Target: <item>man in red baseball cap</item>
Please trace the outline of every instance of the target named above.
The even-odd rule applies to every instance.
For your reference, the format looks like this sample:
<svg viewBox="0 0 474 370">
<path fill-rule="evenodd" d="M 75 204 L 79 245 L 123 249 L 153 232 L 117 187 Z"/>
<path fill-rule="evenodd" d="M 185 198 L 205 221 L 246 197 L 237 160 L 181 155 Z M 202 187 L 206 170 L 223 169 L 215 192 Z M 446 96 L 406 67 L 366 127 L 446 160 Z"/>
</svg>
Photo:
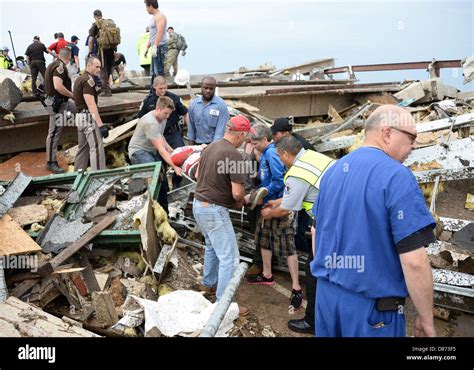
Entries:
<svg viewBox="0 0 474 370">
<path fill-rule="evenodd" d="M 217 301 L 221 299 L 223 293 L 239 263 L 239 251 L 234 230 L 229 214 L 229 209 L 242 207 L 245 193 L 244 182 L 247 169 L 247 163 L 237 149 L 245 142 L 248 133 L 254 132 L 248 119 L 244 116 L 238 115 L 230 119 L 226 125 L 226 130 L 223 138 L 212 143 L 203 150 L 196 175 L 197 181 L 193 206 L 193 214 L 205 238 L 206 247 L 205 251 L 203 277 L 200 289 L 209 293 L 215 293 Z M 239 310 L 241 315 L 246 315 L 250 311 L 242 305 Z"/>
</svg>

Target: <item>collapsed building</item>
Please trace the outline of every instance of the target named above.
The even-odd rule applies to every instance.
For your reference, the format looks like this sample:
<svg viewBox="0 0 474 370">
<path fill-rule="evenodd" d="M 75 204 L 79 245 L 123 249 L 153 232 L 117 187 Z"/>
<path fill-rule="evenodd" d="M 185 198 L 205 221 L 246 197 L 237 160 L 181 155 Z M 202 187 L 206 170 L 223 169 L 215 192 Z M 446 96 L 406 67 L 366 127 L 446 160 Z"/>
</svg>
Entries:
<svg viewBox="0 0 474 370">
<path fill-rule="evenodd" d="M 100 114 L 114 126 L 105 142 L 108 170 L 52 175 L 46 170 L 43 150 L 48 124 L 48 115 L 39 102 L 24 92 L 27 76 L 9 75 L 1 80 L 2 112 L 0 119 L 0 258 L 0 336 L 199 336 L 212 318 L 213 304 L 199 293 L 193 292 L 202 273 L 204 250 L 199 228 L 192 215 L 194 182 L 184 179 L 179 187 L 169 191 L 169 216 L 156 201 L 160 182 L 160 163 L 128 166 L 125 156 L 127 144 L 137 123 L 134 117 L 149 87 L 142 77 L 128 76 L 133 83 L 117 90 L 113 97 L 99 101 Z M 436 233 L 437 241 L 427 248 L 433 270 L 436 316 L 450 322 L 460 313 L 474 315 L 474 173 L 474 92 L 463 93 L 442 82 L 439 69 L 464 67 L 465 81 L 473 77 L 468 61 L 435 61 L 386 65 L 334 67 L 334 59 L 325 59 L 281 69 L 266 64 L 255 70 L 242 68 L 234 73 L 218 74 L 219 96 L 225 99 L 231 115 L 244 114 L 252 122 L 269 124 L 279 116 L 293 116 L 295 131 L 316 146 L 316 150 L 337 159 L 360 146 L 363 140 L 364 121 L 379 104 L 395 104 L 405 107 L 417 121 L 417 147 L 404 163 L 412 170 L 437 221 Z M 237 319 L 239 310 L 231 304 L 214 335 L 247 336 L 274 336 L 279 334 L 263 320 L 255 317 Z M 363 71 L 426 68 L 431 77 L 422 81 L 358 83 L 355 74 Z M 244 208 L 230 211 L 243 261 L 250 263 L 255 247 Z M 76 127 L 66 127 L 62 137 L 63 150 L 58 160 L 65 169 L 73 163 L 76 151 Z M 200 76 L 194 76 L 187 87 L 170 86 L 187 104 L 198 91 Z M 276 269 L 286 271 L 285 262 L 276 259 Z M 347 79 L 333 79 L 336 73 L 347 73 Z M 306 254 L 302 251 L 299 256 L 300 266 L 304 265 Z"/>
</svg>

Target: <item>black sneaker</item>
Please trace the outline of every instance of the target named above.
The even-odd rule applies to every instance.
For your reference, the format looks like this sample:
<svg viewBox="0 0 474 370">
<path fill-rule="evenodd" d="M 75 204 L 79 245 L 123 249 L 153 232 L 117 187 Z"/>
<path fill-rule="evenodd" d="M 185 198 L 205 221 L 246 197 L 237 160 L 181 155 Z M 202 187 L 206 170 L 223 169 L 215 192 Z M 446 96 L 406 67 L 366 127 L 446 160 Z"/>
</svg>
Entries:
<svg viewBox="0 0 474 370">
<path fill-rule="evenodd" d="M 302 304 L 303 300 L 302 290 L 298 290 L 292 289 L 292 294 L 290 300 L 290 309 L 293 308 L 293 310 L 297 310 L 301 308 L 302 308 Z"/>
<path fill-rule="evenodd" d="M 58 162 L 48 162 L 47 165 L 48 170 L 57 174 L 60 174 L 65 172 L 64 169 L 59 166 Z"/>
<path fill-rule="evenodd" d="M 268 189 L 264 187 L 254 190 L 250 193 L 250 203 L 249 207 L 252 211 L 256 206 L 262 203 L 263 199 L 268 193 Z"/>
<path fill-rule="evenodd" d="M 247 282 L 250 284 L 257 285 L 273 285 L 275 284 L 274 280 L 273 275 L 269 278 L 267 278 L 262 274 L 261 274 L 254 276 L 250 276 L 247 278 Z"/>
</svg>

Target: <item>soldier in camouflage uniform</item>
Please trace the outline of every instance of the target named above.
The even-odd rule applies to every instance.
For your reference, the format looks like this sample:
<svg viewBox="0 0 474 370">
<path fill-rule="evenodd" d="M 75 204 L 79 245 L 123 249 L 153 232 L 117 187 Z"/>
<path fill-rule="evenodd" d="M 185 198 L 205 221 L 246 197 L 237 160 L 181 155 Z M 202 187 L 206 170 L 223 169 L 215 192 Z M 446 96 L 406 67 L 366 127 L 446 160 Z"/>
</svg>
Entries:
<svg viewBox="0 0 474 370">
<path fill-rule="evenodd" d="M 171 81 L 171 77 L 170 70 L 173 66 L 173 76 L 176 76 L 178 69 L 178 62 L 179 52 L 182 51 L 182 56 L 186 56 L 186 51 L 187 45 L 185 41 L 184 37 L 175 32 L 173 27 L 168 27 L 168 53 L 167 51 L 164 67 L 165 71 L 165 75 L 169 82 Z"/>
</svg>

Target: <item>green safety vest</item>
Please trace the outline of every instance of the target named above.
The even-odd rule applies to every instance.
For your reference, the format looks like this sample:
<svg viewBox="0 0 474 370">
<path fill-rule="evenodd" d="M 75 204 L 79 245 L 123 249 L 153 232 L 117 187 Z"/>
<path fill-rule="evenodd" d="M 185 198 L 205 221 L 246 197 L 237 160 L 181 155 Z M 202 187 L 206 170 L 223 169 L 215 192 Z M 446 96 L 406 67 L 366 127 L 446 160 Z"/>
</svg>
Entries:
<svg viewBox="0 0 474 370">
<path fill-rule="evenodd" d="M 331 165 L 335 163 L 335 160 L 325 155 L 312 150 L 307 150 L 299 159 L 298 158 L 284 176 L 284 180 L 286 181 L 287 177 L 293 177 L 301 179 L 307 182 L 312 186 L 319 190 L 320 180 L 323 174 Z M 311 215 L 311 210 L 313 206 L 313 202 L 303 201 L 302 208 Z"/>
<path fill-rule="evenodd" d="M 0 55 L 0 69 L 8 69 L 10 68 L 10 64 L 8 60 L 4 55 Z"/>
<path fill-rule="evenodd" d="M 137 42 L 137 51 L 139 55 L 139 61 L 140 65 L 150 65 L 151 63 L 151 49 L 150 51 L 147 55 L 147 57 L 145 57 L 145 53 L 147 50 L 147 44 L 150 38 L 150 33 L 148 32 L 141 35 Z"/>
</svg>

